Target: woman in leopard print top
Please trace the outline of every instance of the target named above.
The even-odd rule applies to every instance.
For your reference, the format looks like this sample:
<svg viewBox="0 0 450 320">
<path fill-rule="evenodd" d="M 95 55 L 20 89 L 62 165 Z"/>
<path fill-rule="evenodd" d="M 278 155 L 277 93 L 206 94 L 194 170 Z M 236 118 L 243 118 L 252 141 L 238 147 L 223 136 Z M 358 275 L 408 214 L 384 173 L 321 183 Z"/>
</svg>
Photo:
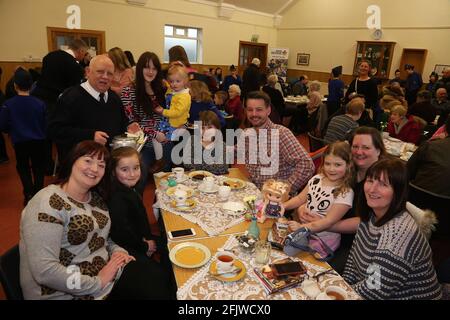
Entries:
<svg viewBox="0 0 450 320">
<path fill-rule="evenodd" d="M 114 243 L 109 237 L 111 223 L 107 206 L 98 192 L 104 184 L 104 174 L 109 158 L 109 154 L 105 147 L 93 141 L 82 141 L 72 150 L 60 172 L 58 182 L 43 189 L 33 197 L 23 211 L 20 228 L 20 280 L 25 299 L 83 299 L 128 298 L 166 298 L 166 296 L 156 296 L 153 292 L 147 293 L 153 284 L 145 276 L 146 271 L 142 267 L 128 252 Z"/>
</svg>

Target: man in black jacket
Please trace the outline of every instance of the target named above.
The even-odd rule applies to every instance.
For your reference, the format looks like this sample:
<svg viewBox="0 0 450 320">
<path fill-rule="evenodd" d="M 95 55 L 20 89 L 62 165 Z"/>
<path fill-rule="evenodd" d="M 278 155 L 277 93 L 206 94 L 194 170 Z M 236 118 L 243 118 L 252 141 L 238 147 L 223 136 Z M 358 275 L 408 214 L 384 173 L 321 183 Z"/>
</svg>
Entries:
<svg viewBox="0 0 450 320">
<path fill-rule="evenodd" d="M 48 53 L 43 59 L 41 75 L 36 84 L 35 89 L 30 93 L 45 102 L 47 106 L 47 115 L 49 119 L 55 109 L 57 98 L 64 90 L 72 86 L 80 84 L 84 75 L 84 71 L 79 63 L 84 57 L 87 51 L 88 47 L 84 41 L 79 39 L 74 39 L 69 44 L 69 49 L 65 51 L 63 50 L 58 50 Z M 53 171 L 52 148 L 52 143 L 49 139 L 47 142 L 47 168 L 46 173 L 49 174 Z"/>
<path fill-rule="evenodd" d="M 259 69 L 260 65 L 260 60 L 257 58 L 253 58 L 252 62 L 246 69 L 243 74 L 242 85 L 242 89 L 241 96 L 244 100 L 245 99 L 247 94 L 248 93 L 252 91 L 259 91 L 260 89 L 261 83 L 261 79 L 262 77 Z"/>
<path fill-rule="evenodd" d="M 87 69 L 87 76 L 88 80 L 82 84 L 71 87 L 64 92 L 59 98 L 54 112 L 51 117 L 48 131 L 51 138 L 57 143 L 59 159 L 62 161 L 73 146 L 79 142 L 85 140 L 93 140 L 104 145 L 108 146 L 114 136 L 123 134 L 126 130 L 127 126 L 127 121 L 121 101 L 118 95 L 110 90 L 111 83 L 114 73 L 114 65 L 110 58 L 104 55 L 94 57 L 91 61 L 90 65 Z"/>
</svg>

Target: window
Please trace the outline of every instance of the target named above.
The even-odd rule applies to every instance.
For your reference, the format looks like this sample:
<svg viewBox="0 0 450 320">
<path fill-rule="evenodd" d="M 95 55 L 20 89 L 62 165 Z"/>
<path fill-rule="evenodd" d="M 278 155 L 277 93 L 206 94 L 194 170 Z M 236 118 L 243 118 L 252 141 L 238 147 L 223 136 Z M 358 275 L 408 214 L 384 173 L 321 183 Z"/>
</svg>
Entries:
<svg viewBox="0 0 450 320">
<path fill-rule="evenodd" d="M 185 50 L 187 54 L 188 58 L 190 62 L 196 64 L 201 63 L 202 58 L 201 35 L 202 34 L 201 29 L 194 28 L 169 25 L 165 25 L 164 30 L 164 61 L 168 63 L 169 59 L 168 50 L 172 47 L 176 45 L 181 45 Z"/>
</svg>

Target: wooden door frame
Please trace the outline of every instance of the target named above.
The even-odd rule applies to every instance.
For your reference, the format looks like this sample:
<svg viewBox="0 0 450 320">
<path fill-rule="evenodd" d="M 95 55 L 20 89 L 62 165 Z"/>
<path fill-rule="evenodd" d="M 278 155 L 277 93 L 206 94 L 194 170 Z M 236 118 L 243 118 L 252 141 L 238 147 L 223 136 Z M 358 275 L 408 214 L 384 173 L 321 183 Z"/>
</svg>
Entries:
<svg viewBox="0 0 450 320">
<path fill-rule="evenodd" d="M 94 30 L 82 29 L 71 29 L 55 27 L 47 27 L 47 34 L 48 48 L 49 52 L 54 51 L 53 42 L 56 33 L 70 33 L 78 35 L 80 34 L 84 35 L 85 34 L 89 36 L 97 36 L 100 38 L 99 49 L 98 47 L 99 52 L 96 54 L 101 54 L 106 52 L 105 35 L 105 31 Z"/>
<path fill-rule="evenodd" d="M 406 57 L 405 58 L 405 53 L 412 52 L 416 51 L 417 52 L 423 53 L 423 58 L 421 62 L 422 63 L 420 72 L 417 70 L 419 69 L 417 65 L 414 66 L 414 71 L 420 73 L 423 77 L 423 73 L 426 62 L 428 51 L 427 49 L 417 48 L 403 48 L 403 49 L 400 62 L 400 70 L 402 78 L 403 78 L 407 77 L 407 73 L 404 69 L 404 65 L 408 62 L 405 61 Z"/>
<path fill-rule="evenodd" d="M 264 61 L 261 61 L 260 69 L 261 69 L 265 68 L 267 64 L 268 50 L 268 44 L 266 43 L 260 43 L 245 41 L 239 41 L 238 56 L 238 71 L 241 67 L 240 62 L 240 56 L 241 46 L 243 45 L 247 45 L 259 47 L 263 48 L 264 56 L 265 56 Z M 242 66 L 244 70 L 246 66 Z"/>
</svg>

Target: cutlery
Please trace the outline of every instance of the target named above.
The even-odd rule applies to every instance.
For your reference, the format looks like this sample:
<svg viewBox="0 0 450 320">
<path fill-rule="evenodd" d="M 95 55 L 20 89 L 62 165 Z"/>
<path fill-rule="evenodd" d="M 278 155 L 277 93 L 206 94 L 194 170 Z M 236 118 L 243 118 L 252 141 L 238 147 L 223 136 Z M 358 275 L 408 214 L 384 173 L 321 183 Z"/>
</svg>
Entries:
<svg viewBox="0 0 450 320">
<path fill-rule="evenodd" d="M 338 274 L 333 270 L 335 269 L 328 269 L 328 270 L 321 272 L 313 276 L 313 278 L 314 278 L 317 280 L 320 276 L 330 273 Z"/>
<path fill-rule="evenodd" d="M 210 272 L 211 275 L 214 276 L 218 276 L 228 274 L 233 274 L 240 273 L 242 270 L 242 268 L 235 268 L 235 269 L 227 271 L 218 272 L 214 273 Z"/>
</svg>

